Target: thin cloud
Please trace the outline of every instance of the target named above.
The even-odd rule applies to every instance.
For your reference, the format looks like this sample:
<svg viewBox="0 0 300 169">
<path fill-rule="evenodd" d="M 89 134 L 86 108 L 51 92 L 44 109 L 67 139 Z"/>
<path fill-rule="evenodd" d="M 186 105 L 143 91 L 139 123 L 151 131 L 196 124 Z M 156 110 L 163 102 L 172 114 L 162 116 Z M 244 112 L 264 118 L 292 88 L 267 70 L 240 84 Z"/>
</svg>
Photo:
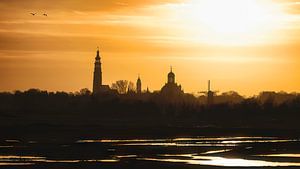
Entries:
<svg viewBox="0 0 300 169">
<path fill-rule="evenodd" d="M 18 1 L 20 0 L 1 0 L 0 3 L 0 7 L 5 8 L 13 8 L 17 9 L 18 8 L 27 9 L 46 10 L 44 9 L 50 10 L 54 10 L 52 9 L 59 10 L 82 11 L 98 11 L 109 10 L 127 7 L 131 7 L 129 8 L 148 5 L 162 4 L 167 3 L 171 3 L 181 1 L 179 0 L 149 0 L 145 1 L 137 0 L 128 0 L 124 1 L 114 0 L 88 0 L 90 1 L 82 0 L 54 0 L 50 1 L 44 0 Z"/>
<path fill-rule="evenodd" d="M 282 6 L 287 13 L 294 15 L 299 15 L 300 13 L 300 0 L 274 0 L 274 2 L 275 2 Z"/>
</svg>

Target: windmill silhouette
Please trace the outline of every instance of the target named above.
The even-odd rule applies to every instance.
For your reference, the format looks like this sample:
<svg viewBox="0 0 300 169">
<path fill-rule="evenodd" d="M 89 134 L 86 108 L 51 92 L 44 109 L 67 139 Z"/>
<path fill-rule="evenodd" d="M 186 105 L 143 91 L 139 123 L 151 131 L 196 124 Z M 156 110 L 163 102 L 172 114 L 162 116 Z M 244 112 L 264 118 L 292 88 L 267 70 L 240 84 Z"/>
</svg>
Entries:
<svg viewBox="0 0 300 169">
<path fill-rule="evenodd" d="M 205 94 L 207 97 L 207 105 L 210 106 L 214 104 L 214 96 L 220 91 L 212 91 L 211 88 L 211 82 L 209 79 L 208 84 L 208 90 L 206 91 L 202 91 L 197 93 Z"/>
</svg>

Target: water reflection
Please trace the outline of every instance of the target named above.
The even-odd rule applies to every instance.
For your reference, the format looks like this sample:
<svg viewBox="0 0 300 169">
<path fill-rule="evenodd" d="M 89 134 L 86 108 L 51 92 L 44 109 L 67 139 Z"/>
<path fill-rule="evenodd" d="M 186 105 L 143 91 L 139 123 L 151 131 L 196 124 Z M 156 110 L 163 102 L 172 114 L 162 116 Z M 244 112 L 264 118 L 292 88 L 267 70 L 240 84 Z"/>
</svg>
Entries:
<svg viewBox="0 0 300 169">
<path fill-rule="evenodd" d="M 274 139 L 272 140 L 235 140 L 223 141 L 220 143 L 227 144 L 233 144 L 248 143 L 274 143 L 287 142 L 291 142 L 300 141 L 296 139 Z"/>
<path fill-rule="evenodd" d="M 10 163 L 0 162 L 0 166 L 21 166 L 30 165 L 34 165 L 34 163 Z"/>
<path fill-rule="evenodd" d="M 8 139 L 6 140 L 5 141 L 5 142 L 10 143 L 20 143 L 21 141 L 13 139 Z"/>
<path fill-rule="evenodd" d="M 116 139 L 114 140 L 105 139 L 101 140 L 102 139 L 98 140 L 78 140 L 77 143 L 118 143 L 133 142 L 165 142 L 170 140 L 168 139 L 131 139 L 125 140 L 127 139 L 121 140 Z"/>
<path fill-rule="evenodd" d="M 40 160 L 44 160 L 45 158 L 46 157 L 32 156 L 24 156 L 8 155 L 0 155 L 0 160 L 3 161 L 29 161 Z"/>
<path fill-rule="evenodd" d="M 240 143 L 254 140 L 260 140 L 271 141 L 271 140 L 275 141 L 276 137 L 199 137 L 191 138 L 187 137 L 189 138 L 179 138 L 161 139 L 104 139 L 86 140 L 78 140 L 77 143 L 120 143 L 139 142 L 173 142 L 192 141 L 218 141 L 216 142 L 224 141 L 225 144 L 226 142 L 226 140 L 232 140 L 230 141 L 238 140 L 237 143 Z"/>
<path fill-rule="evenodd" d="M 284 167 L 291 166 L 300 166 L 300 162 L 275 162 L 259 160 L 253 160 L 234 158 L 215 157 L 211 156 L 200 156 L 186 155 L 182 155 L 185 157 L 191 157 L 191 159 L 168 158 L 163 159 L 161 158 L 139 158 L 140 160 L 153 161 L 166 162 L 179 163 L 183 163 L 195 165 L 205 165 L 214 166 L 233 167 L 281 167 L 286 166 Z"/>
<path fill-rule="evenodd" d="M 184 138 L 162 139 L 120 139 L 86 140 L 78 140 L 77 143 L 108 143 L 115 144 L 121 146 L 165 146 L 188 147 L 214 147 L 212 146 L 219 147 L 233 147 L 239 145 L 237 144 L 254 143 L 277 143 L 292 142 L 296 142 L 300 140 L 296 139 L 279 139 L 275 137 L 198 137 L 194 138 Z"/>
<path fill-rule="evenodd" d="M 231 149 L 224 149 L 222 150 L 216 150 L 208 151 L 201 154 L 207 155 L 208 154 L 214 154 L 227 152 L 233 150 Z"/>
<path fill-rule="evenodd" d="M 157 156 L 166 157 L 187 157 L 191 158 L 195 155 L 198 155 L 196 154 L 161 154 Z"/>
<path fill-rule="evenodd" d="M 288 157 L 295 158 L 293 157 L 300 158 L 300 154 L 268 154 L 264 155 L 257 155 L 255 156 L 269 157 Z"/>
<path fill-rule="evenodd" d="M 119 159 L 106 159 L 102 160 L 99 160 L 99 162 L 110 163 L 119 162 Z"/>
<path fill-rule="evenodd" d="M 93 159 L 87 160 L 69 159 L 68 160 L 62 159 L 47 159 L 46 157 L 34 156 L 25 156 L 7 155 L 1 155 L 0 158 L 0 165 L 32 165 L 36 163 L 42 163 L 40 162 L 47 163 L 70 163 L 89 162 L 101 162 L 105 163 L 112 162 L 117 162 L 120 160 L 117 158 L 109 159 Z M 119 158 L 123 158 L 128 157 L 130 156 L 125 156 L 121 157 L 121 155 Z"/>
<path fill-rule="evenodd" d="M 120 158 L 118 159 L 125 158 L 136 158 L 138 156 L 136 155 L 117 155 L 116 158 Z"/>
<path fill-rule="evenodd" d="M 237 145 L 235 144 L 225 144 L 211 143 L 213 144 L 206 143 L 202 143 L 196 142 L 198 143 L 131 143 L 119 144 L 117 145 L 124 146 L 165 146 L 172 147 L 170 146 L 183 147 L 232 147 Z"/>
<path fill-rule="evenodd" d="M 215 140 L 219 141 L 226 140 L 237 140 L 252 139 L 276 139 L 276 137 L 198 137 L 196 138 L 176 138 L 172 140 L 177 141 L 188 141 L 192 140 L 193 141 L 204 141 Z"/>
<path fill-rule="evenodd" d="M 263 154 L 267 152 L 281 152 L 292 152 L 293 146 L 300 144 L 299 139 L 286 139 L 274 137 L 202 137 L 159 138 L 159 139 L 93 139 L 79 140 L 75 142 L 65 142 L 60 144 L 54 143 L 41 144 L 35 141 L 22 142 L 18 140 L 5 140 L 4 145 L 0 145 L 0 148 L 10 148 L 4 150 L 12 155 L 0 155 L 0 165 L 33 165 L 41 163 L 109 163 L 118 163 L 131 162 L 136 160 L 181 163 L 196 165 L 234 167 L 265 167 L 300 166 L 297 158 L 300 158 L 300 154 Z M 39 156 L 32 156 L 23 154 L 24 156 L 13 155 L 20 150 L 22 153 L 24 145 L 29 150 L 33 149 L 33 152 L 46 148 L 46 151 L 38 152 Z M 81 154 L 81 151 L 86 148 L 88 155 Z M 58 152 L 48 152 L 53 146 Z M 64 151 L 64 158 L 61 157 L 60 151 Z M 65 150 L 69 150 L 73 154 L 69 154 Z M 229 158 L 234 154 L 235 158 Z M 286 159 L 280 159 L 277 157 L 283 157 Z M 291 148 L 289 145 L 293 145 Z"/>
<path fill-rule="evenodd" d="M 8 146 L 0 146 L 0 148 L 13 148 L 15 146 L 10 145 Z"/>
</svg>

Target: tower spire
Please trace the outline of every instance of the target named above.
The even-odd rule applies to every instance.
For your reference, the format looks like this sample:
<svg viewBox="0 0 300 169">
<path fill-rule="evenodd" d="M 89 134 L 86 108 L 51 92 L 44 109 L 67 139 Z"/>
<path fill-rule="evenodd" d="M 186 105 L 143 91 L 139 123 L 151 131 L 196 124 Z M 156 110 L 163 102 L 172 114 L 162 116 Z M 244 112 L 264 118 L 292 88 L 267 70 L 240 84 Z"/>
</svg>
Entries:
<svg viewBox="0 0 300 169">
<path fill-rule="evenodd" d="M 94 59 L 99 60 L 100 60 L 100 57 L 99 46 L 97 46 L 96 58 Z"/>
<path fill-rule="evenodd" d="M 140 74 L 138 74 L 138 78 L 136 84 L 136 90 L 137 94 L 141 94 L 142 92 L 142 83 L 140 78 Z"/>
<path fill-rule="evenodd" d="M 99 47 L 97 47 L 97 53 L 95 58 L 94 69 L 93 84 L 93 91 L 94 93 L 98 92 L 98 91 L 102 85 L 102 72 L 101 65 L 100 56 Z"/>
</svg>

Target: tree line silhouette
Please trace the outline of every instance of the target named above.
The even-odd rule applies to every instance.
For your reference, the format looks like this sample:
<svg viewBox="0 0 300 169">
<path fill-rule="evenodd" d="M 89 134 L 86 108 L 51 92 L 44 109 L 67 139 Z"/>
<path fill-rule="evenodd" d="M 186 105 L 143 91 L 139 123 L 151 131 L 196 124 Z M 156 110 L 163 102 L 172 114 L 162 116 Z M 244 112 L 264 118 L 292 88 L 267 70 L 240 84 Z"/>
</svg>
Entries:
<svg viewBox="0 0 300 169">
<path fill-rule="evenodd" d="M 120 93 L 109 93 L 93 94 L 87 89 L 82 89 L 78 92 L 73 93 L 59 92 L 49 92 L 37 89 L 30 89 L 26 91 L 4 92 L 0 93 L 0 120 L 1 124 L 62 124 L 68 125 L 87 124 L 110 125 L 167 125 L 200 126 L 235 127 L 296 128 L 300 128 L 298 124 L 298 120 L 300 116 L 300 95 L 297 93 L 273 92 L 262 92 L 256 96 L 246 98 L 233 91 L 222 93 L 214 97 L 214 105 L 210 106 L 205 105 L 207 99 L 205 95 L 196 96 L 189 94 L 184 94 L 179 102 L 170 102 L 162 97 L 159 92 L 146 92 L 139 95 L 134 92 L 133 84 L 124 81 L 126 88 L 121 87 L 116 83 L 114 88 Z"/>
</svg>

